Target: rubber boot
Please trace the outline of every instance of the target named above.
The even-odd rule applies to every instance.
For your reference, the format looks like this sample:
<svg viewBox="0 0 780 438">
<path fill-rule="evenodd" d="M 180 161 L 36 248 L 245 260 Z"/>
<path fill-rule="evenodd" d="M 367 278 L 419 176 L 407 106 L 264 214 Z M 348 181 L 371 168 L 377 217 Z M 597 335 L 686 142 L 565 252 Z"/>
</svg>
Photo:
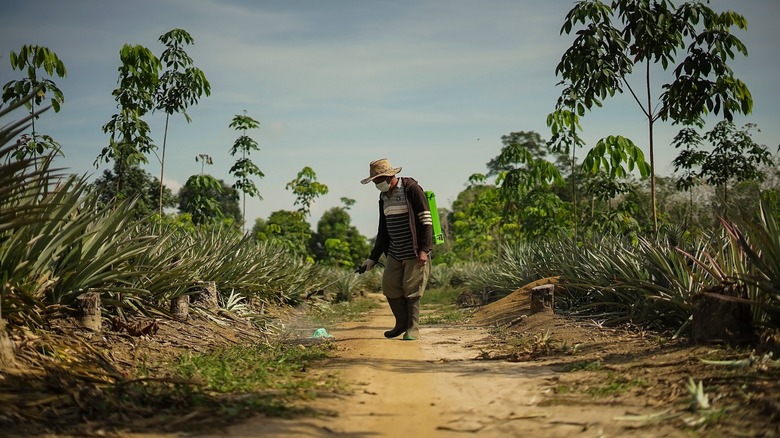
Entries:
<svg viewBox="0 0 780 438">
<path fill-rule="evenodd" d="M 420 297 L 407 299 L 408 315 L 408 327 L 404 335 L 403 340 L 414 340 L 418 339 L 419 335 L 419 324 L 420 302 Z"/>
<path fill-rule="evenodd" d="M 406 331 L 408 324 L 408 315 L 407 302 L 406 298 L 400 297 L 402 298 L 387 298 L 392 312 L 395 317 L 395 324 L 394 328 L 383 333 L 386 338 L 394 338 L 402 334 Z"/>
</svg>

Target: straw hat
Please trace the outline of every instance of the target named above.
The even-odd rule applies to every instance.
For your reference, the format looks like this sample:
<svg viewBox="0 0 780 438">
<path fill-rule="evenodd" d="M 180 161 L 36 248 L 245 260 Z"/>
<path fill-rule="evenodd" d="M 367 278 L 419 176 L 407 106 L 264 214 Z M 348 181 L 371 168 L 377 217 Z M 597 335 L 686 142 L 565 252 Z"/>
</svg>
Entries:
<svg viewBox="0 0 780 438">
<path fill-rule="evenodd" d="M 370 164 L 370 176 L 360 181 L 362 184 L 366 184 L 371 181 L 378 177 L 385 176 L 391 176 L 395 175 L 403 169 L 401 167 L 393 168 L 387 159 L 383 158 L 378 160 L 372 161 Z"/>
</svg>

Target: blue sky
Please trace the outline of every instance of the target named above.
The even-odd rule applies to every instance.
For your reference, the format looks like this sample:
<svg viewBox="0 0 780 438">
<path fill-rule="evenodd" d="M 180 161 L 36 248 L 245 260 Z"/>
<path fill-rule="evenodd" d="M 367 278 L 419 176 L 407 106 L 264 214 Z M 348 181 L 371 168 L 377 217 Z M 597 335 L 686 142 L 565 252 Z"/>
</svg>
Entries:
<svg viewBox="0 0 780 438">
<path fill-rule="evenodd" d="M 117 110 L 111 94 L 117 83 L 120 48 L 125 44 L 143 44 L 159 56 L 163 48 L 156 38 L 173 28 L 185 28 L 196 41 L 187 51 L 211 83 L 212 94 L 190 109 L 191 125 L 178 115 L 169 127 L 165 182 L 176 190 L 202 166 L 194 158 L 203 152 L 212 156 L 215 164 L 206 171 L 232 184 L 228 170 L 235 160 L 228 152 L 239 133 L 228 127 L 232 117 L 245 111 L 261 123 L 260 129 L 248 132 L 261 146 L 251 157 L 267 176 L 257 183 L 264 200 L 247 198 L 248 223 L 277 210 L 293 210 L 295 198 L 284 186 L 305 166 L 311 167 L 331 192 L 317 201 L 310 220 L 314 228 L 320 215 L 346 197 L 357 200 L 350 212 L 354 223 L 368 238 L 375 234 L 377 217 L 376 189 L 358 182 L 368 174 L 368 162 L 385 157 L 437 194 L 439 207 L 449 207 L 472 173 L 485 172 L 485 164 L 500 152 L 502 136 L 514 131 L 535 131 L 549 138 L 545 120 L 560 92 L 553 70 L 572 38 L 558 33 L 572 2 L 559 0 L 309 0 L 287 1 L 147 0 L 121 1 L 97 0 L 11 0 L 4 2 L 0 25 L 0 83 L 21 78 L 21 71 L 11 72 L 7 54 L 25 44 L 45 45 L 56 52 L 66 65 L 68 77 L 54 79 L 66 98 L 61 113 L 47 112 L 37 124 L 39 132 L 49 133 L 62 144 L 65 155 L 55 163 L 75 173 L 98 176 L 108 165 L 96 169 L 92 163 L 109 138 L 100 129 Z M 780 140 L 779 29 L 780 4 L 777 0 L 711 1 L 714 10 L 734 9 L 748 18 L 749 31 L 737 33 L 750 52 L 731 64 L 738 76 L 747 83 L 755 99 L 754 114 L 736 119 L 737 124 L 753 122 L 762 130 L 753 137 L 775 151 Z M 583 119 L 583 135 L 591 148 L 599 138 L 619 134 L 631 138 L 647 152 L 646 120 L 627 94 L 612 99 Z M 656 135 L 657 170 L 669 175 L 675 152 L 669 144 L 677 128 L 659 124 Z M 164 113 L 147 116 L 157 144 L 162 145 Z M 153 156 L 146 170 L 159 177 L 160 164 Z"/>
</svg>

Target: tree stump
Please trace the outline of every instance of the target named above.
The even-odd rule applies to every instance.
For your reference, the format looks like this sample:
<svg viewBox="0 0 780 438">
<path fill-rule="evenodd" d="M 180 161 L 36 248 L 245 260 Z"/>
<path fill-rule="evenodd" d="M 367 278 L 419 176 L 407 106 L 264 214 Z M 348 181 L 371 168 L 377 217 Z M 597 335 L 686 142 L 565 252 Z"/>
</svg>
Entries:
<svg viewBox="0 0 780 438">
<path fill-rule="evenodd" d="M 76 298 L 77 318 L 80 325 L 86 329 L 98 332 L 102 331 L 102 313 L 100 292 L 88 292 L 81 295 Z"/>
<path fill-rule="evenodd" d="M 176 297 L 171 300 L 170 310 L 176 320 L 185 321 L 189 318 L 189 295 L 183 295 Z"/>
<path fill-rule="evenodd" d="M 530 296 L 530 314 L 534 314 L 543 312 L 552 314 L 554 311 L 554 285 L 552 284 L 543 285 L 537 286 L 531 289 Z"/>
<path fill-rule="evenodd" d="M 199 281 L 194 284 L 193 289 L 195 293 L 193 296 L 193 300 L 195 304 L 208 310 L 215 311 L 218 309 L 218 298 L 216 284 L 214 281 Z"/>
<path fill-rule="evenodd" d="M 738 300 L 730 293 L 726 294 L 714 293 L 700 293 L 692 298 L 692 341 L 700 343 L 713 343 L 742 344 L 752 342 L 755 337 L 755 333 L 752 322 L 752 314 L 749 304 Z"/>
<path fill-rule="evenodd" d="M 4 319 L 0 318 L 0 369 L 5 368 L 10 368 L 15 366 L 15 358 L 14 345 L 6 331 L 6 323 Z"/>
</svg>

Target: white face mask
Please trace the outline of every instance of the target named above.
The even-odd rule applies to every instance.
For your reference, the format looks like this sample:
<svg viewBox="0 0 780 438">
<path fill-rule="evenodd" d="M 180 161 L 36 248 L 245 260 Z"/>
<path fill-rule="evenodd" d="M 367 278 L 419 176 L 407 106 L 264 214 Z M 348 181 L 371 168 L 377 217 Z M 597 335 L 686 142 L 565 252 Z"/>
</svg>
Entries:
<svg viewBox="0 0 780 438">
<path fill-rule="evenodd" d="M 377 189 L 382 192 L 386 192 L 389 191 L 390 187 L 390 184 L 386 181 L 382 181 L 380 182 L 375 184 Z"/>
</svg>

